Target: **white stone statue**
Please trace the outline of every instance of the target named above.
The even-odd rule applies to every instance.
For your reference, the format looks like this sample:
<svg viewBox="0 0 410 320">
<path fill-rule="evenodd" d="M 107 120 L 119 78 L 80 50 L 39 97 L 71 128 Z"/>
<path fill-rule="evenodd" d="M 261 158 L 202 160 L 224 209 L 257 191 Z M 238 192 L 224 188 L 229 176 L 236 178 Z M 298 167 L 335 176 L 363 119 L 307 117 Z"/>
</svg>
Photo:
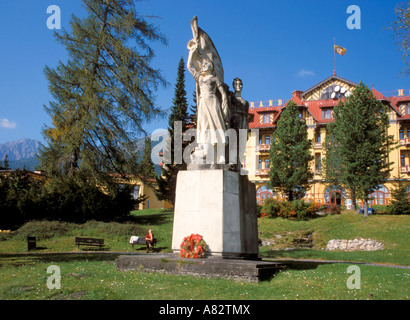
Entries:
<svg viewBox="0 0 410 320">
<path fill-rule="evenodd" d="M 195 149 L 192 159 L 194 163 L 213 163 L 224 163 L 225 157 L 225 149 L 226 140 L 225 136 L 226 126 L 229 116 L 228 98 L 224 84 L 222 63 L 218 53 L 212 41 L 206 33 L 198 27 L 197 16 L 190 22 L 194 38 L 188 42 L 189 55 L 187 62 L 187 68 L 195 79 L 197 91 L 197 132 L 196 141 L 198 145 Z"/>
</svg>

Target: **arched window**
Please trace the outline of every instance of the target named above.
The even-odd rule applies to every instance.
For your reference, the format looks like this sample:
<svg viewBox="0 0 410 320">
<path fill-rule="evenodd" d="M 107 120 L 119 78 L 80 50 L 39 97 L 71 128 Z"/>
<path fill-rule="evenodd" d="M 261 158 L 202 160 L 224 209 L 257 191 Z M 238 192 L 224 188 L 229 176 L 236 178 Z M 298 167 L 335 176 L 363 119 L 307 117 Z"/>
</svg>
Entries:
<svg viewBox="0 0 410 320">
<path fill-rule="evenodd" d="M 378 189 L 376 189 L 370 196 L 372 205 L 385 205 L 387 204 L 387 200 L 390 196 L 390 194 L 388 190 L 385 186 L 379 184 Z"/>
<path fill-rule="evenodd" d="M 257 196 L 257 203 L 261 205 L 264 203 L 265 199 L 270 198 L 271 198 L 274 196 L 274 192 L 270 189 L 268 189 L 267 185 L 262 185 L 257 191 L 256 198 Z"/>
<path fill-rule="evenodd" d="M 325 199 L 325 203 L 328 204 L 344 205 L 346 198 L 346 192 L 342 187 L 335 185 L 328 187 L 325 191 L 324 197 Z"/>
</svg>

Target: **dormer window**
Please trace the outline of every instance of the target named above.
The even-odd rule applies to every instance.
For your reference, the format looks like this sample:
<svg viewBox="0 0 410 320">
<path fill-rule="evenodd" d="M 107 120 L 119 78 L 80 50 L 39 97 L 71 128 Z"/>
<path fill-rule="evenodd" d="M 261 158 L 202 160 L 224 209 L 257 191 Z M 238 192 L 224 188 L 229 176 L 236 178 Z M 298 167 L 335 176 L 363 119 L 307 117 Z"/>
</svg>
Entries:
<svg viewBox="0 0 410 320">
<path fill-rule="evenodd" d="M 263 123 L 266 124 L 270 123 L 270 118 L 269 114 L 265 114 L 263 117 Z"/>
<path fill-rule="evenodd" d="M 400 112 L 403 114 L 410 114 L 410 103 L 406 103 L 408 104 L 403 104 L 399 105 Z"/>
<path fill-rule="evenodd" d="M 332 119 L 332 109 L 330 108 L 325 108 L 327 109 L 323 109 L 322 112 L 322 119 Z"/>
</svg>

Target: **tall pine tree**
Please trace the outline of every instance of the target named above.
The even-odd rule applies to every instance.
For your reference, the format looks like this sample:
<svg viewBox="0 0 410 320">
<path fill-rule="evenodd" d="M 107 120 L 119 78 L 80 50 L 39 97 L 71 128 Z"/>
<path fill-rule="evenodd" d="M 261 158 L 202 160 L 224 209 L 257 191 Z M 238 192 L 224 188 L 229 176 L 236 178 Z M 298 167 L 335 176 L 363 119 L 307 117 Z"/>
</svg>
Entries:
<svg viewBox="0 0 410 320">
<path fill-rule="evenodd" d="M 43 133 L 48 145 L 43 147 L 41 153 L 41 167 L 53 175 L 64 175 L 73 177 L 83 175 L 99 184 L 109 185 L 113 173 L 126 174 L 135 174 L 137 171 L 134 141 L 145 132 L 143 128 L 145 123 L 162 115 L 162 111 L 154 105 L 154 91 L 161 85 L 167 85 L 161 74 L 150 66 L 154 53 L 148 42 L 155 41 L 166 43 L 164 36 L 152 25 L 148 23 L 136 12 L 133 0 L 83 0 L 87 15 L 83 18 L 72 16 L 70 33 L 64 30 L 55 34 L 57 40 L 66 47 L 69 58 L 67 63 L 60 62 L 56 68 L 46 67 L 44 72 L 49 83 L 49 89 L 54 99 L 46 109 L 52 120 L 52 126 L 44 129 Z"/>
<path fill-rule="evenodd" d="M 395 188 L 391 191 L 392 198 L 390 204 L 387 208 L 387 213 L 390 214 L 402 214 L 409 215 L 410 213 L 410 200 L 408 194 L 408 190 L 407 186 L 403 181 L 402 179 L 397 179 Z"/>
<path fill-rule="evenodd" d="M 386 178 L 390 170 L 391 163 L 388 162 L 388 155 L 393 145 L 393 137 L 388 135 L 389 119 L 385 105 L 376 99 L 369 88 L 361 81 L 344 103 L 340 102 L 333 110 L 334 121 L 328 125 L 328 133 L 326 139 L 325 148 L 326 158 L 324 162 L 326 180 L 331 180 L 345 187 L 350 191 L 352 202 L 355 209 L 356 199 L 363 199 L 365 207 L 365 216 L 367 216 L 367 203 L 369 196 Z"/>
<path fill-rule="evenodd" d="M 270 152 L 270 169 L 269 173 L 270 179 L 270 185 L 276 192 L 280 192 L 287 196 L 288 201 L 303 197 L 303 195 L 310 187 L 310 180 L 314 177 L 310 167 L 310 163 L 313 159 L 311 152 L 312 141 L 307 138 L 307 127 L 304 119 L 300 118 L 299 109 L 295 102 L 290 101 L 283 110 L 272 138 Z"/>
<path fill-rule="evenodd" d="M 190 122 L 193 127 L 196 127 L 197 125 L 197 95 L 196 90 L 194 90 L 193 95 L 193 99 L 194 105 L 191 105 L 190 110 Z"/>
<path fill-rule="evenodd" d="M 147 136 L 144 141 L 144 147 L 141 161 L 140 162 L 140 167 L 139 174 L 142 181 L 148 185 L 152 187 L 154 187 L 156 182 L 157 174 L 156 174 L 154 165 L 151 158 L 151 140 L 149 136 Z"/>
<path fill-rule="evenodd" d="M 167 200 L 174 205 L 175 201 L 176 181 L 177 175 L 180 170 L 186 170 L 187 164 L 183 161 L 180 163 L 175 163 L 175 158 L 174 151 L 181 152 L 185 149 L 187 142 L 182 143 L 182 150 L 175 145 L 175 134 L 180 134 L 175 130 L 177 129 L 176 124 L 177 121 L 181 122 L 182 134 L 187 130 L 189 123 L 188 105 L 186 96 L 185 83 L 185 63 L 183 58 L 181 57 L 178 67 L 177 77 L 174 96 L 173 100 L 173 104 L 169 118 L 168 130 L 171 141 L 171 153 L 170 151 L 171 158 L 169 162 L 171 164 L 164 164 L 162 170 L 161 176 L 157 178 L 157 186 L 156 194 L 159 200 Z M 182 153 L 179 158 L 182 159 Z"/>
</svg>

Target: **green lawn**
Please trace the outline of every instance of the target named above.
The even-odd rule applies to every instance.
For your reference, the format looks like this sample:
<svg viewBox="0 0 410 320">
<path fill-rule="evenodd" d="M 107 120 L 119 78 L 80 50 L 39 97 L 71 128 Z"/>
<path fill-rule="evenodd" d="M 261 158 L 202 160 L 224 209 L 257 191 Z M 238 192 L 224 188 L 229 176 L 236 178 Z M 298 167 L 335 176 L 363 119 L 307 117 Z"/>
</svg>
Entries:
<svg viewBox="0 0 410 320">
<path fill-rule="evenodd" d="M 360 266 L 361 280 L 360 289 L 348 289 L 347 280 L 351 275 L 347 273 L 348 264 L 321 265 L 317 269 L 303 270 L 289 270 L 283 271 L 270 281 L 255 283 L 240 282 L 223 279 L 210 279 L 188 276 L 179 276 L 156 273 L 145 273 L 141 271 L 119 272 L 112 261 L 103 262 L 91 261 L 71 262 L 51 261 L 47 263 L 40 263 L 12 268 L 0 268 L 0 300 L 13 299 L 27 299 L 34 300 L 52 299 L 95 300 L 107 299 L 114 300 L 144 299 L 173 300 L 188 299 L 201 300 L 253 300 L 336 299 L 398 299 L 409 300 L 409 270 L 367 266 Z M 46 283 L 49 276 L 46 271 L 51 264 L 61 267 L 61 289 L 48 289 Z"/>
<path fill-rule="evenodd" d="M 288 269 L 278 274 L 271 280 L 257 284 L 223 279 L 210 279 L 162 274 L 139 271 L 120 272 L 115 267 L 113 258 L 108 256 L 101 261 L 95 261 L 91 254 L 87 260 L 65 259 L 55 259 L 55 255 L 51 256 L 45 261 L 32 259 L 23 255 L 6 259 L 5 254 L 26 253 L 27 249 L 25 237 L 33 233 L 39 237 L 37 253 L 82 252 L 87 250 L 78 250 L 74 243 L 74 236 L 103 237 L 107 245 L 106 251 L 131 253 L 132 249 L 128 242 L 131 235 L 143 235 L 151 228 L 159 241 L 157 251 L 162 252 L 171 252 L 173 212 L 165 210 L 154 210 L 133 211 L 134 221 L 125 224 L 113 223 L 104 223 L 92 221 L 82 225 L 54 223 L 35 223 L 25 226 L 12 235 L 1 235 L 0 241 L 0 287 L 0 299 L 54 299 L 95 300 L 106 299 L 115 300 L 140 299 L 177 300 L 181 299 L 208 300 L 222 299 L 231 300 L 253 299 L 262 300 L 277 299 L 281 300 L 308 299 L 408 299 L 409 291 L 409 269 L 363 265 L 358 262 L 368 262 L 384 264 L 396 264 L 409 266 L 409 216 L 398 216 L 376 215 L 365 218 L 359 215 L 347 213 L 319 218 L 308 221 L 292 221 L 280 219 L 258 219 L 260 238 L 271 241 L 271 246 L 260 247 L 260 255 L 266 259 L 306 259 L 347 261 L 347 263 L 339 263 L 320 265 L 316 268 L 302 270 Z M 385 250 L 370 252 L 331 252 L 323 250 L 330 239 L 352 239 L 356 237 L 373 238 L 385 244 Z M 62 283 L 61 289 L 49 290 L 46 285 L 47 277 L 46 268 L 53 264 L 61 267 Z M 346 282 L 351 274 L 347 273 L 348 266 L 357 263 L 361 273 L 361 289 L 348 289 Z M 312 249 L 298 249 L 288 250 L 293 244 L 294 239 L 311 233 L 314 245 Z M 144 252 L 144 246 L 133 250 Z"/>
<path fill-rule="evenodd" d="M 292 221 L 279 218 L 273 219 L 259 219 L 258 227 L 263 236 L 267 237 L 288 232 L 303 231 L 313 231 L 313 235 L 315 247 L 324 248 L 329 240 L 334 239 L 353 239 L 356 237 L 380 239 L 385 245 L 386 249 L 401 248 L 407 248 L 410 240 L 408 231 L 410 227 L 410 216 L 398 215 L 371 215 L 366 218 L 358 214 L 345 213 L 338 215 L 332 215 L 314 219 L 307 221 Z"/>
<path fill-rule="evenodd" d="M 383 215 L 372 215 L 365 219 L 362 215 L 350 213 L 344 213 L 339 215 L 332 215 L 305 221 L 292 221 L 279 218 L 271 219 L 259 219 L 258 226 L 260 237 L 271 242 L 271 246 L 262 247 L 260 253 L 263 257 L 315 259 L 336 260 L 410 265 L 410 216 L 399 215 L 395 216 Z M 375 239 L 384 244 L 385 250 L 367 252 L 361 251 L 349 252 L 324 250 L 328 241 L 332 239 L 354 239 L 359 237 Z M 292 246 L 293 240 L 307 234 L 311 234 L 314 245 L 312 249 L 306 249 L 284 250 Z"/>
<path fill-rule="evenodd" d="M 79 225 L 66 223 L 48 222 L 34 223 L 28 224 L 17 230 L 13 236 L 9 237 L 5 234 L 1 235 L 7 241 L 2 241 L 0 235 L 0 253 L 23 253 L 27 252 L 27 246 L 26 237 L 29 235 L 37 237 L 37 246 L 40 248 L 35 252 L 77 252 L 95 248 L 80 247 L 80 250 L 75 246 L 74 239 L 76 236 L 83 237 L 104 238 L 105 242 L 105 251 L 125 252 L 138 251 L 145 251 L 144 246 L 136 246 L 133 250 L 128 241 L 132 235 L 145 236 L 151 228 L 155 236 L 158 240 L 157 246 L 157 250 L 163 252 L 171 252 L 173 212 L 165 209 L 149 209 L 145 210 L 131 212 L 133 217 L 132 222 L 122 223 L 106 223 L 94 221 L 90 221 L 83 225 Z"/>
</svg>

